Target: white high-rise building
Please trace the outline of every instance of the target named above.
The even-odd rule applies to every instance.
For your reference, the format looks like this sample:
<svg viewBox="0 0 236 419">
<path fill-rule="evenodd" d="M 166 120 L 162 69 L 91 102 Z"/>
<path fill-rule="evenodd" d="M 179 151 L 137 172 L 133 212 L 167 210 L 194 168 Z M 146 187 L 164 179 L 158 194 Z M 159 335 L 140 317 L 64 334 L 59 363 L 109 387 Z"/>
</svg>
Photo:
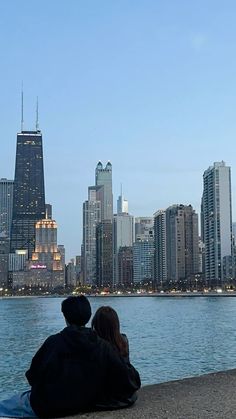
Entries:
<svg viewBox="0 0 236 419">
<path fill-rule="evenodd" d="M 208 285 L 211 286 L 221 285 L 223 280 L 223 258 L 232 255 L 232 220 L 231 197 L 231 174 L 230 167 L 228 166 L 223 162 L 216 162 L 204 172 L 203 179 L 202 213 L 201 219 L 202 221 L 202 236 L 205 247 L 205 260 L 204 264 L 205 278 Z"/>
<path fill-rule="evenodd" d="M 124 213 L 128 214 L 128 200 L 126 200 L 122 194 L 121 192 L 121 194 L 118 198 L 117 203 L 117 214 L 120 215 Z"/>
<path fill-rule="evenodd" d="M 12 216 L 13 196 L 13 190 L 14 182 L 13 180 L 9 180 L 5 178 L 1 178 L 3 179 L 0 179 L 0 233 L 2 232 L 6 233 L 9 238 L 10 236 L 10 232 Z"/>
</svg>

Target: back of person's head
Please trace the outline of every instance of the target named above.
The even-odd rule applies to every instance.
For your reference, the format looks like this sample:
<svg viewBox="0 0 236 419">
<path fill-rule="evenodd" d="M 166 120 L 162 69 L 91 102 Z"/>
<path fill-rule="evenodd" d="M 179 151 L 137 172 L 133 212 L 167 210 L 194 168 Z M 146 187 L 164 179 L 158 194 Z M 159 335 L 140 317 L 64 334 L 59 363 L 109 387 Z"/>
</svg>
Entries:
<svg viewBox="0 0 236 419">
<path fill-rule="evenodd" d="M 120 324 L 118 316 L 114 309 L 108 306 L 101 306 L 96 312 L 92 320 L 92 327 L 97 333 L 100 337 L 106 340 L 116 347 L 121 354 L 122 355 L 126 356 L 128 351 L 127 343 L 122 336 L 120 332 Z"/>
<path fill-rule="evenodd" d="M 73 296 L 69 297 L 62 302 L 61 310 L 68 324 L 73 325 L 81 326 L 85 326 L 88 322 L 91 316 L 91 308 L 90 304 L 88 300 L 85 296 L 81 295 L 82 296 Z"/>
</svg>

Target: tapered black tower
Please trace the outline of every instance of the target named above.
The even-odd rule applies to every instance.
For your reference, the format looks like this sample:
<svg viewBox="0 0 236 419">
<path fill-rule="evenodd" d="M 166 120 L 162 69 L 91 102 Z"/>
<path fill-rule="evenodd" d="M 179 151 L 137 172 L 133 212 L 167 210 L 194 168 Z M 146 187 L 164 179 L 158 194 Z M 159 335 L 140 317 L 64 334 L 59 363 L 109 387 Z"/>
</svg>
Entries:
<svg viewBox="0 0 236 419">
<path fill-rule="evenodd" d="M 15 166 L 15 175 L 13 195 L 13 210 L 11 232 L 10 250 L 12 254 L 17 250 L 24 249 L 28 250 L 28 257 L 30 258 L 34 250 L 35 242 L 35 223 L 39 220 L 45 218 L 45 199 L 44 178 L 43 159 L 42 134 L 37 125 L 35 131 L 23 131 L 23 116 L 22 114 L 22 128 L 21 132 L 17 134 L 16 161 Z"/>
</svg>

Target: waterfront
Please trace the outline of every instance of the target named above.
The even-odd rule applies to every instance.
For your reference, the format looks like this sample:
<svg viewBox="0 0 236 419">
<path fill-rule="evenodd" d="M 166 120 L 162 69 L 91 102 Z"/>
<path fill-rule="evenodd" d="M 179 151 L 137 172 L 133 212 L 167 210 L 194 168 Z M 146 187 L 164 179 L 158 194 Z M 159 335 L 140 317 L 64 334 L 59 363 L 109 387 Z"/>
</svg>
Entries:
<svg viewBox="0 0 236 419">
<path fill-rule="evenodd" d="M 190 376 L 228 369 L 236 368 L 236 353 L 235 348 L 236 328 L 235 324 L 236 310 L 236 299 L 231 297 L 177 298 L 167 298 L 145 297 L 141 298 L 117 297 L 90 298 L 93 314 L 99 305 L 111 305 L 117 310 L 121 320 L 122 330 L 129 336 L 131 360 L 140 372 L 143 384 L 157 383 Z M 1 332 L 0 347 L 0 398 L 8 396 L 13 392 L 28 388 L 24 375 L 36 350 L 48 335 L 55 333 L 65 326 L 60 310 L 61 298 L 12 298 L 0 300 L 0 328 Z"/>
</svg>

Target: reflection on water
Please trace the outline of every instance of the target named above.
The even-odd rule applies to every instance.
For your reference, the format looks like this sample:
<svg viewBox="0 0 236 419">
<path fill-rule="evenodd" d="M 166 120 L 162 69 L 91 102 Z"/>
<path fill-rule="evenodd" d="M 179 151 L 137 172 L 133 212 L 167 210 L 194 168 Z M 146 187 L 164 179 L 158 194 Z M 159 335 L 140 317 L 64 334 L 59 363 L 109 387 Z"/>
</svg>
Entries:
<svg viewBox="0 0 236 419">
<path fill-rule="evenodd" d="M 236 368 L 236 354 L 235 347 L 236 327 L 235 323 L 236 313 L 236 298 L 213 298 L 167 298 L 145 297 L 141 298 L 127 297 L 99 297 L 91 299 L 93 314 L 100 305 L 110 305 L 116 309 L 121 321 L 122 331 L 128 335 L 130 346 L 131 360 L 140 372 L 143 384 L 156 383 L 225 369 Z M 0 399 L 15 392 L 27 389 L 27 382 L 24 375 L 30 364 L 31 359 L 37 349 L 50 334 L 56 333 L 64 327 L 64 322 L 60 309 L 62 298 L 11 298 L 13 299 L 0 299 Z"/>
</svg>

